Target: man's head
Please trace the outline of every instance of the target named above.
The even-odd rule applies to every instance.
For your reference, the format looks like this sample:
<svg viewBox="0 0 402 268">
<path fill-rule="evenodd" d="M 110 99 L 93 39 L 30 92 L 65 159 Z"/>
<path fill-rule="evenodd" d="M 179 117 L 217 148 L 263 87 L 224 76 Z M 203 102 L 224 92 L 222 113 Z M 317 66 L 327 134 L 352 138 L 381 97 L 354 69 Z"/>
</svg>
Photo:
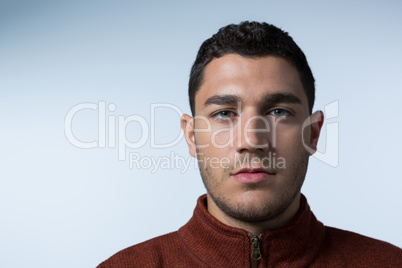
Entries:
<svg viewBox="0 0 402 268">
<path fill-rule="evenodd" d="M 239 25 L 230 25 L 222 29 L 210 39 L 204 42 L 200 49 L 190 77 L 190 99 L 193 116 L 183 115 L 182 125 L 191 155 L 198 158 L 201 175 L 208 193 L 208 208 L 213 215 L 219 219 L 229 218 L 244 222 L 261 222 L 273 220 L 279 225 L 296 212 L 298 208 L 301 188 L 307 169 L 309 155 L 315 150 L 323 120 L 321 111 L 311 115 L 311 111 L 314 100 L 314 80 L 303 53 L 286 33 L 271 25 L 245 22 Z"/>
<path fill-rule="evenodd" d="M 246 21 L 237 25 L 233 24 L 223 27 L 214 35 L 210 38 L 204 41 L 199 50 L 195 61 L 191 70 L 188 91 L 191 111 L 193 116 L 195 111 L 195 97 L 204 79 L 204 70 L 208 63 L 215 58 L 219 58 L 227 54 L 238 54 L 247 57 L 253 58 L 271 55 L 278 56 L 287 60 L 296 68 L 300 76 L 301 81 L 308 100 L 309 110 L 311 114 L 315 98 L 315 91 L 314 78 L 305 56 L 303 52 L 288 34 L 288 33 L 272 25 L 266 23 L 250 22 Z"/>
</svg>

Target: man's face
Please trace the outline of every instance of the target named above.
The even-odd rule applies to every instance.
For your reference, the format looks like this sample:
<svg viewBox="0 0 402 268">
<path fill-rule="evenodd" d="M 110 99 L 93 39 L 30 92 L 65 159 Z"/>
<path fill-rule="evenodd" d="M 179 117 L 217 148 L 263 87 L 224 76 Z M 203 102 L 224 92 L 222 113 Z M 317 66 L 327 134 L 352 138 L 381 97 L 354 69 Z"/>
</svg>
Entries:
<svg viewBox="0 0 402 268">
<path fill-rule="evenodd" d="M 318 138 L 311 136 L 311 127 L 303 128 L 303 124 L 309 117 L 308 102 L 298 73 L 295 67 L 282 58 L 270 56 L 255 58 L 248 58 L 235 54 L 230 54 L 214 59 L 206 66 L 203 82 L 195 98 L 195 120 L 187 116 L 183 125 L 191 154 L 198 158 L 201 175 L 208 193 L 208 205 L 214 205 L 225 214 L 239 220 L 251 222 L 273 219 L 299 201 L 300 191 L 307 169 L 309 155 L 303 144 L 315 148 Z"/>
</svg>

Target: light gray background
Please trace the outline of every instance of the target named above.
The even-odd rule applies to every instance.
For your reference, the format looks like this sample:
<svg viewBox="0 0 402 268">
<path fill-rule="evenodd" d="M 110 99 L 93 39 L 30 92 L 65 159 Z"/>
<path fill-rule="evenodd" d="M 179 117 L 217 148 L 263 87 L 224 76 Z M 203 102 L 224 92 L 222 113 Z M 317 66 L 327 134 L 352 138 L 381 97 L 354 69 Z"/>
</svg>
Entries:
<svg viewBox="0 0 402 268">
<path fill-rule="evenodd" d="M 339 166 L 334 168 L 312 157 L 303 191 L 317 217 L 327 225 L 350 230 L 402 246 L 401 187 L 401 152 L 402 18 L 402 1 L 338 1 L 330 3 L 322 1 L 180 1 L 2 1 L 0 6 L 0 267 L 93 267 L 119 250 L 150 238 L 179 229 L 191 216 L 197 197 L 205 192 L 197 169 L 193 166 L 183 174 L 177 169 L 160 169 L 153 175 L 150 169 L 129 169 L 129 161 L 119 161 L 117 148 L 79 149 L 70 144 L 64 135 L 64 119 L 70 108 L 82 102 L 116 104 L 117 110 L 106 114 L 111 117 L 138 115 L 150 122 L 150 103 L 172 103 L 188 114 L 187 87 L 189 71 L 201 42 L 225 25 L 246 20 L 268 21 L 288 31 L 305 52 L 317 81 L 317 110 L 334 101 L 339 100 L 339 117 L 329 120 L 339 124 Z M 170 109 L 156 111 L 155 131 L 157 143 L 168 143 L 179 135 L 179 115 Z M 74 133 L 82 140 L 91 141 L 97 139 L 97 111 L 85 110 L 76 115 L 73 122 Z M 126 151 L 139 153 L 143 156 L 168 157 L 171 152 L 183 157 L 189 157 L 184 140 L 169 149 L 152 149 L 149 140 L 143 147 Z M 134 142 L 141 137 L 141 129 L 136 122 L 126 128 L 127 137 Z M 318 148 L 325 152 L 325 135 Z"/>
</svg>

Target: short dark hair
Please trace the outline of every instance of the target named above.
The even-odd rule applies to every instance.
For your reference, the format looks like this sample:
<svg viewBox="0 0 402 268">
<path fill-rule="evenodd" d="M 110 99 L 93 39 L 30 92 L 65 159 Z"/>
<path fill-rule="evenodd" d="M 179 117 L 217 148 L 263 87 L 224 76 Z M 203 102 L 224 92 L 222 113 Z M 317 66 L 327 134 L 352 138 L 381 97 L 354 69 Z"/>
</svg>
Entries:
<svg viewBox="0 0 402 268">
<path fill-rule="evenodd" d="M 298 71 L 302 84 L 308 100 L 309 112 L 312 113 L 315 97 L 315 80 L 311 71 L 304 53 L 297 45 L 289 34 L 273 25 L 264 23 L 245 21 L 237 25 L 233 24 L 223 27 L 214 35 L 210 38 L 204 41 L 199 50 L 195 61 L 192 67 L 190 75 L 188 92 L 191 111 L 193 116 L 195 115 L 195 96 L 203 81 L 204 70 L 207 64 L 211 62 L 213 58 L 218 58 L 231 53 L 247 57 L 279 56 L 285 59 L 295 66 Z"/>
</svg>

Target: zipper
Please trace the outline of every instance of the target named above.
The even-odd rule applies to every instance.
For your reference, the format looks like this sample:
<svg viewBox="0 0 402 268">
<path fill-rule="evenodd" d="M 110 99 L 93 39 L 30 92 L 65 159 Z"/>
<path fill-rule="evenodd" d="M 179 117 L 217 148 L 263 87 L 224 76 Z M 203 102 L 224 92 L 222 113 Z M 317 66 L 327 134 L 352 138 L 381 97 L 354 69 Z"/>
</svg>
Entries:
<svg viewBox="0 0 402 268">
<path fill-rule="evenodd" d="M 253 235 L 250 233 L 249 232 L 248 236 L 251 240 L 251 260 L 252 266 L 253 268 L 257 268 L 258 267 L 258 263 L 261 258 L 260 244 L 262 237 L 263 239 L 263 234 L 261 234 L 258 236 Z"/>
</svg>

